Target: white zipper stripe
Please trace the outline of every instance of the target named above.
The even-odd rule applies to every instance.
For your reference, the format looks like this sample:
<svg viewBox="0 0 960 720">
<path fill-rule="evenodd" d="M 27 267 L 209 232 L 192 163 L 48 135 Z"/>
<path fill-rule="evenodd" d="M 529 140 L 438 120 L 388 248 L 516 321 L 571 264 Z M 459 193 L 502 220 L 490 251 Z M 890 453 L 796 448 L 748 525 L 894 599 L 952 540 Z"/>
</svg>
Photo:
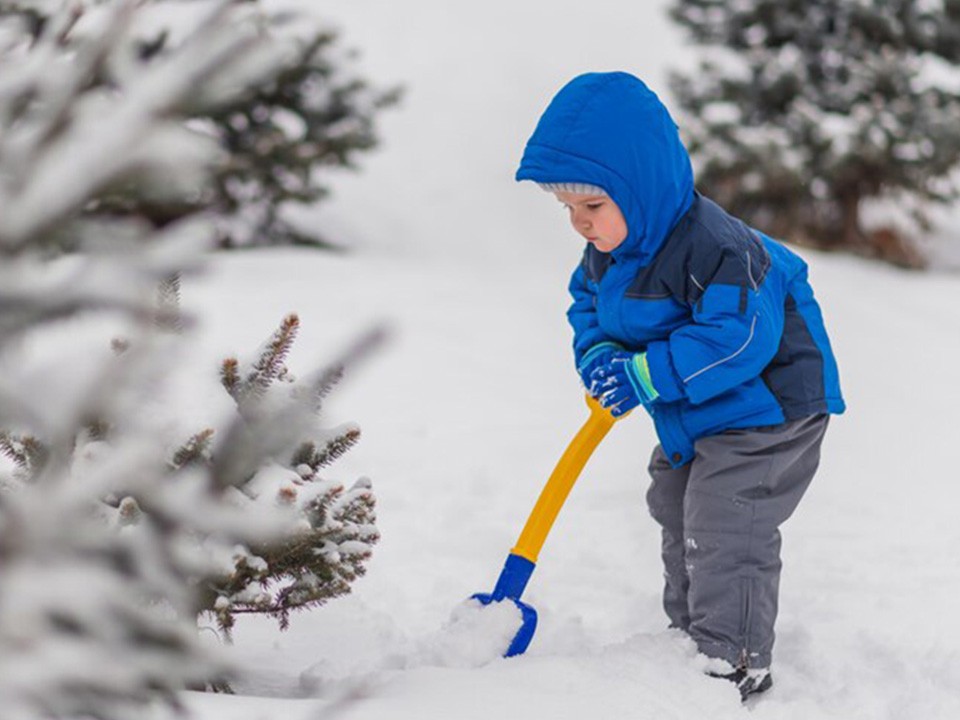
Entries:
<svg viewBox="0 0 960 720">
<path fill-rule="evenodd" d="M 731 360 L 743 352 L 753 339 L 758 315 L 755 315 L 752 322 L 750 332 L 746 341 L 736 352 L 705 367 L 685 378 L 682 382 L 687 383 L 703 373 Z"/>
</svg>

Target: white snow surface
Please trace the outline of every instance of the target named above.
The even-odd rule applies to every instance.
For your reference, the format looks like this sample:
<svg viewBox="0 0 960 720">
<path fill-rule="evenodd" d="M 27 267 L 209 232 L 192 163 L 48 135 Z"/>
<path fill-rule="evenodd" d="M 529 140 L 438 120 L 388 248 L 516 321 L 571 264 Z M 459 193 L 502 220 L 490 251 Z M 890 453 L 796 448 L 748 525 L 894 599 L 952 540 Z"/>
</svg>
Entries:
<svg viewBox="0 0 960 720">
<path fill-rule="evenodd" d="M 474 636 L 446 625 L 470 593 L 489 592 L 551 468 L 587 414 L 572 365 L 564 314 L 566 276 L 580 249 L 571 232 L 545 230 L 541 263 L 469 263 L 367 254 L 345 257 L 305 251 L 259 251 L 218 257 L 212 276 L 184 285 L 184 302 L 203 313 L 205 325 L 197 357 L 209 364 L 232 348 L 252 345 L 288 309 L 300 311 L 304 329 L 292 355 L 302 363 L 332 355 L 339 344 L 375 318 L 389 318 L 394 328 L 393 343 L 349 378 L 327 403 L 328 420 L 357 419 L 364 433 L 360 444 L 327 470 L 343 481 L 365 473 L 374 481 L 382 539 L 353 595 L 295 617 L 285 634 L 267 621 L 241 621 L 231 653 L 249 672 L 236 697 L 189 695 L 189 703 L 204 720 L 336 717 L 382 720 L 397 718 L 483 718 L 507 712 L 548 718 L 736 718 L 744 713 L 732 688 L 702 676 L 703 661 L 682 634 L 668 630 L 659 602 L 661 579 L 658 529 L 645 510 L 646 462 L 655 440 L 649 421 L 637 413 L 613 429 L 586 468 L 552 531 L 524 598 L 540 612 L 540 627 L 526 656 L 502 660 L 484 644 L 503 627 L 498 619 Z M 955 303 L 960 277 L 914 274 L 850 258 L 804 253 L 834 341 L 849 411 L 831 422 L 820 472 L 796 515 L 784 527 L 783 571 L 774 689 L 751 709 L 760 718 L 954 718 L 960 716 L 960 636 L 956 459 L 960 309 Z"/>
<path fill-rule="evenodd" d="M 325 406 L 329 423 L 356 421 L 364 432 L 362 442 L 326 471 L 347 484 L 359 475 L 372 478 L 382 539 L 352 595 L 295 617 L 286 633 L 267 620 L 242 618 L 228 653 L 247 671 L 234 696 L 188 693 L 184 699 L 200 720 L 492 718 L 719 720 L 749 715 L 768 720 L 960 718 L 960 588 L 956 409 L 960 404 L 960 277 L 914 274 L 854 259 L 804 252 L 836 351 L 849 411 L 831 422 L 820 472 L 795 516 L 785 526 L 774 690 L 745 710 L 732 686 L 704 676 L 705 661 L 681 633 L 664 629 L 658 529 L 644 507 L 647 459 L 656 441 L 650 422 L 638 412 L 614 428 L 585 468 L 545 546 L 524 599 L 540 612 L 540 626 L 527 655 L 506 660 L 491 651 L 517 620 L 509 606 L 488 613 L 462 604 L 473 592 L 489 592 L 553 464 L 587 415 L 569 349 L 566 283 L 582 249 L 560 210 L 544 193 L 511 180 L 524 143 L 551 94 L 578 71 L 625 68 L 664 93 L 664 64 L 683 64 L 689 53 L 663 15 L 665 3 L 567 2 L 335 0 L 315 6 L 335 18 L 375 81 L 407 83 L 407 101 L 382 117 L 383 150 L 362 161 L 364 173 L 336 178 L 335 197 L 311 218 L 328 236 L 360 249 L 347 256 L 288 249 L 218 255 L 208 275 L 184 281 L 183 302 L 200 320 L 192 358 L 210 368 L 209 386 L 184 388 L 180 409 L 200 424 L 228 402 L 215 380 L 218 360 L 259 345 L 287 312 L 298 311 L 303 327 L 288 363 L 298 376 L 311 372 L 367 327 L 385 320 L 393 330 L 389 346 L 346 378 Z"/>
</svg>

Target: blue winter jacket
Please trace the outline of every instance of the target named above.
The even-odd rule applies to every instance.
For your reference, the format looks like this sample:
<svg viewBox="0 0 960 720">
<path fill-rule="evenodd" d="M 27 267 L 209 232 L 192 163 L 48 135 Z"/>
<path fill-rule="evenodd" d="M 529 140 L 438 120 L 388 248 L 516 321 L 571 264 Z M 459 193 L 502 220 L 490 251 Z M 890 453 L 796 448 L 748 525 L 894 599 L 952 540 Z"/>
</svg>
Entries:
<svg viewBox="0 0 960 720">
<path fill-rule="evenodd" d="M 691 461 L 696 439 L 734 428 L 774 425 L 813 414 L 844 412 L 837 367 L 803 260 L 776 241 L 741 222 L 695 191 L 690 160 L 667 109 L 644 83 L 625 72 L 578 76 L 560 91 L 544 113 L 525 150 L 516 178 L 544 183 L 579 182 L 601 186 L 620 207 L 628 227 L 628 238 L 611 253 L 600 253 L 589 243 L 569 285 L 574 301 L 567 314 L 573 328 L 575 361 L 599 343 L 614 342 L 633 352 L 646 351 L 651 378 L 660 398 L 649 408 L 663 449 L 675 467 Z"/>
</svg>

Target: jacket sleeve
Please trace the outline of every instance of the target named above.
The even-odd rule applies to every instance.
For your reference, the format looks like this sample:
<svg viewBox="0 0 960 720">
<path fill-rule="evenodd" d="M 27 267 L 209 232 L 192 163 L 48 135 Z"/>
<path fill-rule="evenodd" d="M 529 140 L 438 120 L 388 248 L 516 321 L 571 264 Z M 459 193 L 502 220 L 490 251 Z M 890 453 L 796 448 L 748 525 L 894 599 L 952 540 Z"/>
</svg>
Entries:
<svg viewBox="0 0 960 720">
<path fill-rule="evenodd" d="M 581 263 L 573 273 L 569 286 L 570 293 L 573 298 L 573 302 L 567 312 L 567 317 L 574 333 L 573 343 L 575 363 L 579 367 L 584 355 L 593 347 L 606 342 L 614 343 L 613 339 L 608 336 L 600 329 L 596 309 L 596 293 L 588 286 L 583 266 Z"/>
<path fill-rule="evenodd" d="M 688 274 L 695 292 L 691 322 L 673 331 L 667 340 L 652 342 L 647 349 L 647 359 L 653 384 L 663 401 L 670 402 L 685 398 L 694 404 L 702 403 L 760 375 L 776 354 L 780 344 L 784 320 L 784 290 L 779 285 L 776 273 L 767 272 L 771 263 L 769 255 L 760 243 L 720 248 L 709 262 L 698 263 L 705 277 L 697 278 L 694 270 Z"/>
</svg>

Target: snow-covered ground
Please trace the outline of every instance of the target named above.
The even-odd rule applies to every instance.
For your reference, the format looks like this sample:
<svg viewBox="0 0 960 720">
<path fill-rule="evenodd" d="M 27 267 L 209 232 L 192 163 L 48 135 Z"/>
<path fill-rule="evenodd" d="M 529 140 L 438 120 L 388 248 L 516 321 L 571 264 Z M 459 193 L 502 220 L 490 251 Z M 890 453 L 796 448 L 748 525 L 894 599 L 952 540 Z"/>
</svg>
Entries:
<svg viewBox="0 0 960 720">
<path fill-rule="evenodd" d="M 566 2 L 336 0 L 323 4 L 364 53 L 364 66 L 380 82 L 402 81 L 410 87 L 405 105 L 383 119 L 384 151 L 364 162 L 364 174 L 338 179 L 336 198 L 314 218 L 328 232 L 361 249 L 347 256 L 295 250 L 258 251 L 218 256 L 209 275 L 184 283 L 184 304 L 203 319 L 194 357 L 210 366 L 210 404 L 201 391 L 190 399 L 197 415 L 216 405 L 216 359 L 255 348 L 289 310 L 300 312 L 303 330 L 289 364 L 301 372 L 335 355 L 341 344 L 372 323 L 387 322 L 393 339 L 328 402 L 328 422 L 358 421 L 365 439 L 329 470 L 347 482 L 362 474 L 373 478 L 383 539 L 353 595 L 294 618 L 287 633 L 261 620 L 240 623 L 230 654 L 248 671 L 237 696 L 187 695 L 201 720 L 476 718 L 738 718 L 924 718 L 960 718 L 960 602 L 958 449 L 960 392 L 960 277 L 914 274 L 843 257 L 804 253 L 834 341 L 849 412 L 834 420 L 826 440 L 822 469 L 796 515 L 784 528 L 784 563 L 774 691 L 745 711 L 731 687 L 702 676 L 702 662 L 686 639 L 663 628 L 658 531 L 645 509 L 646 462 L 655 441 L 649 422 L 638 413 L 614 428 L 583 473 L 545 546 L 525 598 L 540 611 L 541 626 L 526 656 L 482 663 L 491 637 L 446 626 L 455 607 L 472 592 L 489 591 L 544 481 L 586 413 L 570 357 L 565 284 L 581 250 L 559 207 L 540 191 L 511 182 L 522 145 L 551 93 L 577 71 L 621 68 L 637 73 L 663 93 L 663 65 L 681 63 L 688 53 L 662 14 L 664 3 Z"/>
<path fill-rule="evenodd" d="M 483 717 L 510 711 L 534 717 L 737 717 L 742 712 L 733 689 L 702 677 L 693 649 L 680 635 L 663 630 L 657 529 L 644 508 L 645 462 L 655 440 L 647 419 L 637 415 L 616 426 L 583 473 L 549 539 L 525 597 L 541 612 L 541 627 L 526 656 L 474 666 L 488 638 L 443 630 L 457 604 L 474 591 L 488 591 L 555 461 L 586 414 L 568 353 L 563 262 L 576 258 L 575 239 L 555 232 L 556 252 L 541 265 L 339 257 L 302 251 L 256 252 L 221 257 L 212 276 L 185 286 L 186 305 L 202 309 L 208 325 L 198 355 L 212 359 L 256 344 L 288 309 L 301 312 L 304 331 L 290 361 L 295 370 L 325 358 L 356 330 L 382 317 L 393 326 L 393 341 L 330 401 L 328 421 L 358 420 L 365 440 L 330 469 L 344 480 L 370 474 L 378 495 L 382 541 L 354 595 L 295 618 L 285 634 L 265 622 L 242 623 L 231 651 L 250 672 L 240 690 L 277 700 L 191 696 L 201 718 L 309 718 L 332 704 L 346 718 Z M 796 516 L 786 526 L 775 690 L 753 708 L 757 716 L 773 718 L 954 718 L 960 716 L 960 638 L 956 454 L 960 348 L 959 278 L 913 275 L 848 258 L 807 254 L 834 340 L 850 410 L 831 425 L 820 473 Z"/>
</svg>

